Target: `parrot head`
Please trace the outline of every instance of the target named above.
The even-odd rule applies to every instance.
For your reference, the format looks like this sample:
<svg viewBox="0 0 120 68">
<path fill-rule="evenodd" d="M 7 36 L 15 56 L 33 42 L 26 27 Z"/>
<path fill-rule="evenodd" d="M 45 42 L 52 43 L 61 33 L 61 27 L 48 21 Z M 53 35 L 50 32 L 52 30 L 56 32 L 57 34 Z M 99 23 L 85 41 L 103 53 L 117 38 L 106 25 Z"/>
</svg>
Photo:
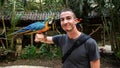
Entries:
<svg viewBox="0 0 120 68">
<path fill-rule="evenodd" d="M 54 19 L 55 19 L 56 14 L 55 16 L 55 14 L 45 19 L 44 23 L 52 24 Z"/>
<path fill-rule="evenodd" d="M 54 22 L 55 15 L 53 15 L 49 17 L 43 22 L 45 23 L 45 27 L 42 29 L 37 31 L 37 33 L 43 33 L 49 30 L 51 27 L 48 26 Z"/>
</svg>

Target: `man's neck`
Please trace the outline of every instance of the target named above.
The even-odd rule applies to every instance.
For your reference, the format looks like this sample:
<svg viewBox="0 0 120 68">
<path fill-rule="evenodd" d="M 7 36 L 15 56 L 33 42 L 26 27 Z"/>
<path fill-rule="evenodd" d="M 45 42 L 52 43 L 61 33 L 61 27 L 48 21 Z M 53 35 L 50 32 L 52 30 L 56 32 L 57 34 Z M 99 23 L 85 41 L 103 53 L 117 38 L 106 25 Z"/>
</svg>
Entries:
<svg viewBox="0 0 120 68">
<path fill-rule="evenodd" d="M 81 32 L 77 31 L 70 31 L 72 32 L 68 32 L 67 34 L 69 38 L 74 39 L 78 38 L 81 34 Z"/>
</svg>

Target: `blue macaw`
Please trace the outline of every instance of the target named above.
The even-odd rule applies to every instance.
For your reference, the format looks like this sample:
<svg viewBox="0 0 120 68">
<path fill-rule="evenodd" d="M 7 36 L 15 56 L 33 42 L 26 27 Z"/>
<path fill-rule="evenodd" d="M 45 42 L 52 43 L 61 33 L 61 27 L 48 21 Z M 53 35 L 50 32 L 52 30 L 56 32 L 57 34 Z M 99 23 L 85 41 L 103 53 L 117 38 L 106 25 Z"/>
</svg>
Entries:
<svg viewBox="0 0 120 68">
<path fill-rule="evenodd" d="M 55 16 L 56 15 L 54 15 L 50 17 L 45 20 L 46 21 L 40 22 L 38 21 L 27 26 L 19 30 L 14 32 L 9 35 L 8 36 L 20 34 L 31 33 L 40 33 L 42 29 L 42 32 L 44 32 L 48 30 L 48 24 L 51 23 Z M 47 29 L 46 30 L 46 28 L 47 28 Z M 43 31 L 43 29 L 44 29 L 44 30 Z"/>
</svg>

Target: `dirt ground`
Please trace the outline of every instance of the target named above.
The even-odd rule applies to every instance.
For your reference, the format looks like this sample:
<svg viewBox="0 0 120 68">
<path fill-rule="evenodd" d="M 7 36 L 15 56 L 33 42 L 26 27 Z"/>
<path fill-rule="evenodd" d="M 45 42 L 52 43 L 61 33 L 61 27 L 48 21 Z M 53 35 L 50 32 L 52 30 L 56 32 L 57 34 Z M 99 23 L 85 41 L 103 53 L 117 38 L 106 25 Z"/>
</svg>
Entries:
<svg viewBox="0 0 120 68">
<path fill-rule="evenodd" d="M 8 66 L 17 65 L 24 65 L 37 66 L 42 66 L 54 68 L 61 68 L 61 59 L 51 59 L 53 60 L 47 59 L 32 59 L 28 60 L 30 59 L 24 60 L 22 60 L 18 59 L 14 61 L 8 61 L 0 62 L 0 68 L 4 66 Z M 101 68 L 120 68 L 120 64 L 118 63 L 117 62 L 115 58 L 113 57 L 115 56 L 108 55 L 106 56 L 102 56 L 101 59 Z"/>
<path fill-rule="evenodd" d="M 24 65 L 37 66 L 51 67 L 56 68 L 61 68 L 61 63 L 60 59 L 56 59 L 52 60 L 48 59 L 30 59 L 22 60 L 18 59 L 20 60 L 6 62 L 0 62 L 0 67 L 6 66 L 19 65 Z"/>
</svg>

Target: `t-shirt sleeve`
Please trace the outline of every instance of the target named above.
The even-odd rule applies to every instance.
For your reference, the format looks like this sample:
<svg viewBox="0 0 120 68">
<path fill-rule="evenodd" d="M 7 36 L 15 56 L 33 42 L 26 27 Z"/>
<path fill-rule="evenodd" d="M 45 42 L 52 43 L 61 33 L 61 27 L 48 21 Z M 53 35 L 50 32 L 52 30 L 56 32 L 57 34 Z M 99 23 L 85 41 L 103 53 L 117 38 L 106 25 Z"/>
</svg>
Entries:
<svg viewBox="0 0 120 68">
<path fill-rule="evenodd" d="M 59 42 L 59 38 L 61 37 L 57 36 L 53 36 L 52 39 L 54 43 L 54 44 L 58 45 Z"/>
<path fill-rule="evenodd" d="M 65 39 L 65 35 L 55 35 L 57 36 L 53 36 L 52 39 L 55 45 L 56 45 L 60 47 L 62 47 L 63 44 L 65 40 L 64 37 Z"/>
<path fill-rule="evenodd" d="M 91 38 L 87 40 L 86 45 L 87 50 L 89 59 L 91 61 L 101 58 L 100 57 L 98 46 L 95 40 Z"/>
</svg>

